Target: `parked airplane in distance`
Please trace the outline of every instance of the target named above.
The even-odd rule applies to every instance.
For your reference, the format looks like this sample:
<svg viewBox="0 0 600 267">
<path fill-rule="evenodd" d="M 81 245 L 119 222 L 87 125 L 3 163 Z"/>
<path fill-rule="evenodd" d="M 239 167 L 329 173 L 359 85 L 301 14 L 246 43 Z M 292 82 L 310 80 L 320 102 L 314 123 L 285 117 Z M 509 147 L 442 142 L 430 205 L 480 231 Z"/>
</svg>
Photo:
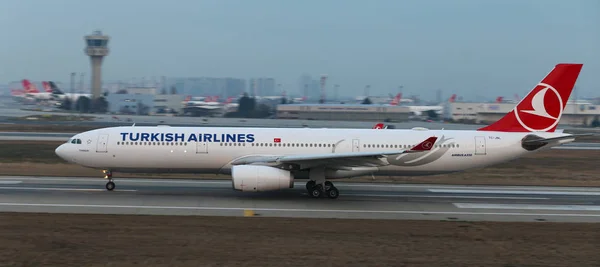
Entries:
<svg viewBox="0 0 600 267">
<path fill-rule="evenodd" d="M 55 99 L 63 101 L 63 100 L 68 99 L 71 101 L 76 102 L 80 97 L 84 97 L 91 98 L 93 94 L 87 93 L 66 93 L 61 90 L 53 81 L 48 81 L 48 84 L 52 93 L 52 95 Z"/>
<path fill-rule="evenodd" d="M 35 84 L 31 83 L 28 79 L 23 79 L 22 81 L 22 85 L 24 89 L 24 95 L 21 95 L 25 98 L 36 101 L 43 101 L 52 100 L 52 94 L 50 91 L 46 90 L 44 92 L 40 92 L 35 85 Z"/>
<path fill-rule="evenodd" d="M 65 160 L 87 167 L 103 170 L 107 179 L 106 190 L 114 190 L 113 172 L 202 173 L 231 174 L 234 190 L 254 192 L 292 188 L 295 179 L 308 179 L 306 186 L 310 196 L 317 198 L 323 196 L 336 199 L 340 193 L 330 180 L 368 175 L 402 176 L 429 175 L 455 172 L 497 164 L 564 143 L 574 141 L 575 135 L 555 131 L 583 64 L 559 64 L 522 99 L 512 111 L 495 123 L 477 130 L 430 130 L 422 128 L 380 130 L 383 126 L 379 125 L 373 129 L 252 128 L 184 127 L 157 126 L 153 127 L 141 127 L 135 126 L 102 128 L 77 134 L 56 149 L 56 154 Z"/>
</svg>

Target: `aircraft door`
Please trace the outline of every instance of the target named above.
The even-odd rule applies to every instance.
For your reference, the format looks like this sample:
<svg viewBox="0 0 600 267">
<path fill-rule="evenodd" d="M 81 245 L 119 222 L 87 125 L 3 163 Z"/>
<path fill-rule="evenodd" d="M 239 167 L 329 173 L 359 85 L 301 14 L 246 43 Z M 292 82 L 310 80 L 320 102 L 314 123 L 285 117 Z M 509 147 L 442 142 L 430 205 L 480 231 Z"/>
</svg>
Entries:
<svg viewBox="0 0 600 267">
<path fill-rule="evenodd" d="M 486 140 L 484 136 L 476 136 L 475 139 L 475 155 L 486 155 Z"/>
<path fill-rule="evenodd" d="M 359 139 L 353 139 L 352 144 L 352 152 L 359 152 L 360 150 L 360 144 Z"/>
<path fill-rule="evenodd" d="M 205 142 L 197 142 L 196 148 L 196 152 L 197 154 L 204 153 L 208 153 L 207 147 L 207 143 Z"/>
<path fill-rule="evenodd" d="M 108 134 L 101 134 L 98 136 L 97 147 L 96 152 L 101 153 L 106 153 L 107 151 Z"/>
</svg>

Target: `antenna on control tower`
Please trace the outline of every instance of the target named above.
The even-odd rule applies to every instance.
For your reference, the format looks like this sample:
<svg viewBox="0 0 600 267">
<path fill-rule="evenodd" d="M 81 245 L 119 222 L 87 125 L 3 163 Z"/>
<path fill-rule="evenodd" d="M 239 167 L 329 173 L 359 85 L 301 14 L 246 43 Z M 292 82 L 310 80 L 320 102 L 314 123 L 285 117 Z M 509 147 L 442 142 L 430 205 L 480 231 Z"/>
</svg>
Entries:
<svg viewBox="0 0 600 267">
<path fill-rule="evenodd" d="M 91 109 L 93 112 L 95 109 L 94 104 L 98 98 L 102 95 L 101 72 L 101 68 L 102 62 L 104 57 L 108 55 L 109 51 L 107 45 L 109 40 L 109 36 L 103 35 L 101 31 L 95 31 L 90 35 L 85 36 L 86 46 L 85 53 L 90 57 L 90 61 L 92 70 L 91 77 L 91 90 L 92 94 Z"/>
</svg>

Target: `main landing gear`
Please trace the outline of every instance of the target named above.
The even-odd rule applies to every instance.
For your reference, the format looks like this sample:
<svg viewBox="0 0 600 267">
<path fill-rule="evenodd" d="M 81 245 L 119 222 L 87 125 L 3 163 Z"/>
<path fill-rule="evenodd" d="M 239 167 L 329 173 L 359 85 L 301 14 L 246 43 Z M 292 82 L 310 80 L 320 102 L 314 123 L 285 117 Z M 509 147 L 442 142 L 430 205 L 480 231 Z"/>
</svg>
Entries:
<svg viewBox="0 0 600 267">
<path fill-rule="evenodd" d="M 306 188 L 307 190 L 309 195 L 314 198 L 319 198 L 323 196 L 326 196 L 331 199 L 335 199 L 338 198 L 339 194 L 339 190 L 334 186 L 332 182 L 328 181 L 327 181 L 322 184 L 316 184 L 316 182 L 312 180 L 308 182 L 307 181 Z"/>
<path fill-rule="evenodd" d="M 110 191 L 114 190 L 115 186 L 115 182 L 114 184 L 112 177 L 112 172 L 109 170 L 103 170 L 103 172 L 105 175 L 104 179 L 108 179 L 108 181 L 105 186 L 108 191 Z"/>
</svg>

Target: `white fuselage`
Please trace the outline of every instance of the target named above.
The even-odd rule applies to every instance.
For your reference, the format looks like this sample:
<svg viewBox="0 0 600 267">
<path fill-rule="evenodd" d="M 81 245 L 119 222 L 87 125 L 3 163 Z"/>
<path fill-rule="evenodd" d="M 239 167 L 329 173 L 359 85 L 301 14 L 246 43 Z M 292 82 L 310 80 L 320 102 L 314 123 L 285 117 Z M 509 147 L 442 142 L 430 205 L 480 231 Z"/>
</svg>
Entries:
<svg viewBox="0 0 600 267">
<path fill-rule="evenodd" d="M 231 174 L 231 162 L 242 157 L 253 156 L 285 155 L 391 151 L 408 149 L 431 136 L 437 136 L 438 140 L 430 151 L 389 156 L 386 159 L 389 164 L 371 168 L 367 171 L 376 175 L 426 175 L 453 172 L 496 164 L 517 158 L 530 152 L 521 147 L 521 140 L 527 133 L 443 130 L 410 130 L 338 129 L 278 128 L 229 128 L 195 127 L 145 127 L 130 126 L 99 129 L 75 135 L 72 139 L 81 139 L 80 144 L 67 143 L 60 146 L 56 152 L 64 159 L 83 166 L 120 172 L 167 172 Z M 535 134 L 544 138 L 560 136 L 564 134 L 540 132 Z M 348 176 L 364 175 L 365 172 L 347 172 Z"/>
<path fill-rule="evenodd" d="M 36 100 L 49 100 L 53 99 L 53 94 L 48 92 L 39 92 L 35 93 L 26 93 L 25 96 Z"/>
<path fill-rule="evenodd" d="M 91 98 L 92 96 L 91 94 L 79 93 L 65 93 L 61 94 L 53 94 L 53 98 L 54 97 L 57 99 L 62 101 L 68 98 L 69 100 L 74 102 L 78 100 L 80 97 L 84 97 Z"/>
</svg>

